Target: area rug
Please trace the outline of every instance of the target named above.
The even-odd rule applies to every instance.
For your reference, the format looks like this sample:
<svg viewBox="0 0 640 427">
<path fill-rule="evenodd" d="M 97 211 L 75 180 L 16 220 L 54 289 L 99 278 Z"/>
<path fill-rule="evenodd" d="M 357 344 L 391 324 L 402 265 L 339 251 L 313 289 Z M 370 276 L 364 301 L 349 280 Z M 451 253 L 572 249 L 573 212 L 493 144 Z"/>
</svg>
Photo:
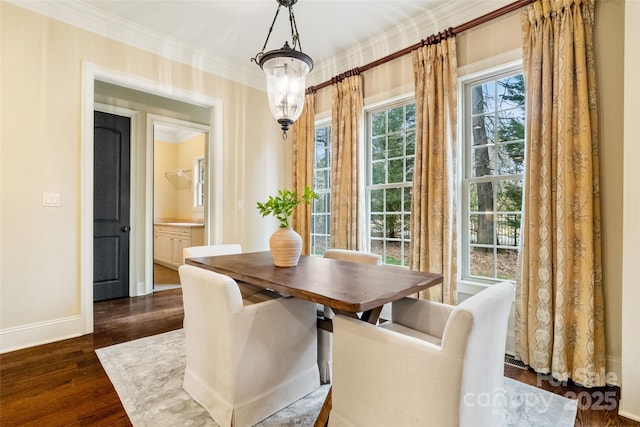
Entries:
<svg viewBox="0 0 640 427">
<path fill-rule="evenodd" d="M 135 427 L 192 426 L 217 426 L 204 409 L 183 390 L 182 383 L 185 366 L 184 343 L 184 330 L 178 330 L 96 350 L 98 357 L 115 388 L 132 423 Z M 578 402 L 505 377 L 504 389 L 506 400 L 506 413 L 507 426 L 570 427 L 574 425 Z M 329 388 L 325 385 L 281 411 L 261 422 L 258 426 L 312 426 Z"/>
</svg>

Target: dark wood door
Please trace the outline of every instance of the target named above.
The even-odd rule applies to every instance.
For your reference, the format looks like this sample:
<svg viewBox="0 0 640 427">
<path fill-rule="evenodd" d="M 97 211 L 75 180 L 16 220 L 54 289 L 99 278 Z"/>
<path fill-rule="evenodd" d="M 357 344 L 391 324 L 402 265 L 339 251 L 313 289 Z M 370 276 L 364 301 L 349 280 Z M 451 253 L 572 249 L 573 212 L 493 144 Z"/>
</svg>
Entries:
<svg viewBox="0 0 640 427">
<path fill-rule="evenodd" d="M 129 296 L 129 248 L 130 212 L 130 118 L 96 111 L 94 115 L 94 202 L 93 277 L 94 283 L 93 287 L 94 301 L 98 301 Z"/>
</svg>

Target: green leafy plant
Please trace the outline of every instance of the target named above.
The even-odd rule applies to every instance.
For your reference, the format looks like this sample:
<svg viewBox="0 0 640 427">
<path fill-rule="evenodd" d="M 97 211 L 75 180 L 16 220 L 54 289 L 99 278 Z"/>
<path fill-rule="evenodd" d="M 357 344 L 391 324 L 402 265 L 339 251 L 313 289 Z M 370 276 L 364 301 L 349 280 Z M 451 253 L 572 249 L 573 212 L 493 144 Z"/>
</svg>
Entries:
<svg viewBox="0 0 640 427">
<path fill-rule="evenodd" d="M 295 207 L 300 203 L 311 204 L 313 199 L 318 199 L 318 194 L 307 186 L 305 186 L 303 196 L 298 196 L 296 192 L 285 189 L 286 190 L 278 190 L 277 195 L 269 197 L 265 203 L 257 202 L 257 207 L 260 213 L 263 217 L 270 215 L 274 215 L 279 222 L 280 228 L 289 228 L 290 226 L 289 220 Z"/>
</svg>

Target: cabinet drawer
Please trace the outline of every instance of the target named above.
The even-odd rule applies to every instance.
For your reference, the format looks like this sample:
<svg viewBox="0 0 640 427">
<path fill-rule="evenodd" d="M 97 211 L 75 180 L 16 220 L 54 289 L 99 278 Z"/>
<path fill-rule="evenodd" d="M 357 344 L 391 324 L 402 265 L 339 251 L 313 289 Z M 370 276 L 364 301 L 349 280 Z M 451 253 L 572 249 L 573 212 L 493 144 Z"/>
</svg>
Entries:
<svg viewBox="0 0 640 427">
<path fill-rule="evenodd" d="M 178 236 L 191 236 L 191 229 L 187 227 L 181 227 L 161 226 L 154 226 L 154 233 L 173 235 Z"/>
</svg>

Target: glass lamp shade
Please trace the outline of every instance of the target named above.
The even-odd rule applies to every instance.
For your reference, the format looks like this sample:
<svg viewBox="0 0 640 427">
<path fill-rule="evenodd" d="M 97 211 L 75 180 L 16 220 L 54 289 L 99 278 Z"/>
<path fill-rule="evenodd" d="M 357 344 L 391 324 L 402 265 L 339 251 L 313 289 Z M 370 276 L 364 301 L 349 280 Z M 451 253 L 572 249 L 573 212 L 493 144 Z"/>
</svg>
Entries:
<svg viewBox="0 0 640 427">
<path fill-rule="evenodd" d="M 284 132 L 288 130 L 289 126 L 299 118 L 303 109 L 305 93 L 305 81 L 307 74 L 311 71 L 313 64 L 310 57 L 301 52 L 290 50 L 286 51 L 287 45 L 283 49 L 266 53 L 260 62 L 261 66 L 267 77 L 267 87 L 269 106 L 273 115 L 281 125 Z"/>
</svg>

